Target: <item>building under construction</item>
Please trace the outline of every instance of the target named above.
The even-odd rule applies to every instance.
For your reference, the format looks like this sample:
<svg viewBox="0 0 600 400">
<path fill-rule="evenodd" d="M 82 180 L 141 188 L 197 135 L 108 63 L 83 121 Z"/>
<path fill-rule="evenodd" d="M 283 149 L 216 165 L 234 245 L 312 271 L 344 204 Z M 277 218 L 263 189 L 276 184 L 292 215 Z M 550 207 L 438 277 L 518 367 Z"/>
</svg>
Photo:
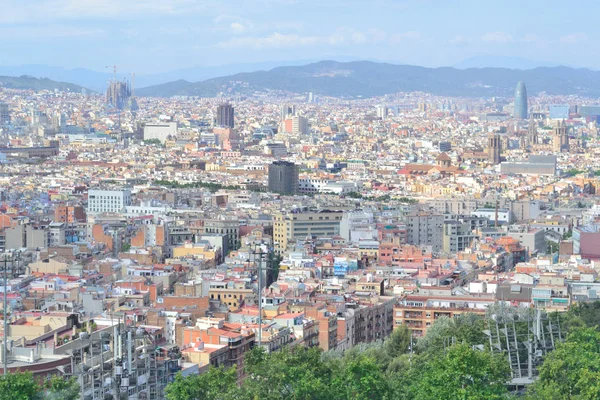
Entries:
<svg viewBox="0 0 600 400">
<path fill-rule="evenodd" d="M 142 326 L 138 327 L 124 325 L 115 321 L 115 324 L 91 333 L 82 333 L 79 338 L 56 349 L 55 353 L 62 353 L 72 356 L 71 366 L 64 369 L 65 375 L 76 377 L 81 389 L 82 398 L 91 400 L 102 399 L 156 400 L 164 398 L 164 390 L 179 369 L 178 355 L 171 353 L 170 347 L 178 351 L 176 346 L 160 346 L 161 340 L 151 332 L 157 327 Z"/>
<path fill-rule="evenodd" d="M 122 110 L 128 108 L 130 104 L 130 100 L 132 96 L 132 88 L 130 82 L 126 81 L 118 81 L 115 79 L 110 81 L 108 86 L 107 91 L 106 97 L 107 105 L 115 109 Z"/>
<path fill-rule="evenodd" d="M 517 308 L 498 305 L 489 310 L 486 320 L 488 328 L 484 332 L 489 340 L 489 349 L 493 352 L 507 357 L 511 372 L 511 379 L 510 384 L 516 387 L 521 387 L 533 383 L 538 375 L 538 369 L 547 353 L 551 352 L 557 344 L 564 341 L 565 335 L 561 327 L 561 320 L 559 314 L 551 314 L 539 309 Z"/>
</svg>

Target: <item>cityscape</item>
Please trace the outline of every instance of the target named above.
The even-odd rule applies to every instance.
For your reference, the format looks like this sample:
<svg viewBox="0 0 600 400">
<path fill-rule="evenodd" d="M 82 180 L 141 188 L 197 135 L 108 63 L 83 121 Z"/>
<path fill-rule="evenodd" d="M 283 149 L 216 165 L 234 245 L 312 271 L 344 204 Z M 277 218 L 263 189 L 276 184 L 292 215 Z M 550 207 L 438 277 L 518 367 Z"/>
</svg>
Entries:
<svg viewBox="0 0 600 400">
<path fill-rule="evenodd" d="M 595 70 L 556 66 L 525 68 L 481 68 L 419 67 L 375 61 L 319 61 L 227 73 L 193 82 L 182 79 L 151 82 L 128 66 L 104 65 L 102 90 L 80 81 L 19 74 L 0 76 L 0 314 L 0 399 L 332 399 L 596 399 L 600 394 L 600 100 Z"/>
</svg>

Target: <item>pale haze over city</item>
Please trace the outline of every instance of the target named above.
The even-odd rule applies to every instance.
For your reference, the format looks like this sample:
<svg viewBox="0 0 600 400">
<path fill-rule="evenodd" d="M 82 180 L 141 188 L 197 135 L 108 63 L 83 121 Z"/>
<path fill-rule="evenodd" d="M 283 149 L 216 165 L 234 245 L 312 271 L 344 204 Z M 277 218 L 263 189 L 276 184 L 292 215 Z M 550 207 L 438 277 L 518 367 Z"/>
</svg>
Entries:
<svg viewBox="0 0 600 400">
<path fill-rule="evenodd" d="M 268 0 L 245 1 L 143 0 L 0 0 L 0 400 L 456 400 L 594 400 L 600 398 L 600 58 L 594 47 L 600 34 L 596 2 L 427 0 L 322 1 Z"/>
<path fill-rule="evenodd" d="M 595 22 L 599 5 L 594 1 L 579 1 L 576 13 L 563 3 L 533 0 L 525 2 L 512 0 L 493 5 L 475 0 L 440 1 L 432 0 L 319 1 L 269 0 L 245 1 L 136 0 L 126 1 L 71 0 L 29 1 L 26 7 L 18 0 L 4 0 L 0 17 L 3 50 L 2 65 L 40 64 L 72 68 L 84 68 L 101 71 L 108 60 L 115 60 L 140 73 L 156 73 L 197 66 L 332 59 L 342 61 L 367 59 L 432 67 L 458 65 L 473 57 L 485 57 L 478 66 L 504 66 L 571 65 L 596 69 L 600 67 L 600 55 L 586 50 L 598 38 L 600 28 Z"/>
</svg>

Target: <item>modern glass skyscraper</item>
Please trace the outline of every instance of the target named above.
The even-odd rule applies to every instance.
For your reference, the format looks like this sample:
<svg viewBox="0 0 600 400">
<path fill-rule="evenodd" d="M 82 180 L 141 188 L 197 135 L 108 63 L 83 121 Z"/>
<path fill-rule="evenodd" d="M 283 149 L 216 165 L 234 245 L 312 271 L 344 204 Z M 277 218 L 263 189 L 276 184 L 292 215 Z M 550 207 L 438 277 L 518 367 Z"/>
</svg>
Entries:
<svg viewBox="0 0 600 400">
<path fill-rule="evenodd" d="M 523 81 L 519 81 L 516 86 L 514 98 L 514 118 L 519 119 L 527 119 L 528 117 L 527 93 L 525 85 Z"/>
</svg>

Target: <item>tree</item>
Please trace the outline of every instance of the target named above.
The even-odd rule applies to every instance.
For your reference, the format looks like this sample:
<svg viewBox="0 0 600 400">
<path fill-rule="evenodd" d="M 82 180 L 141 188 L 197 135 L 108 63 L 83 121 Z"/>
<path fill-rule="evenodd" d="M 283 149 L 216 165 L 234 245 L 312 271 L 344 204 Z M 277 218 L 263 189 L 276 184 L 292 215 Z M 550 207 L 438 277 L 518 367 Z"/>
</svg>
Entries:
<svg viewBox="0 0 600 400">
<path fill-rule="evenodd" d="M 61 400 L 77 400 L 80 396 L 80 388 L 77 380 L 73 377 L 66 379 L 57 375 L 53 375 L 44 385 L 44 389 L 41 394 L 44 399 Z"/>
<path fill-rule="evenodd" d="M 558 345 L 554 351 L 548 354 L 539 370 L 539 378 L 528 390 L 528 398 L 544 400 L 567 399 L 596 400 L 600 399 L 600 333 L 593 328 L 577 328 L 570 333 L 565 342 Z"/>
<path fill-rule="evenodd" d="M 331 383 L 331 388 L 330 392 L 333 398 L 353 400 L 387 399 L 390 394 L 390 387 L 386 378 L 375 359 L 362 356 L 340 364 L 334 371 Z"/>
<path fill-rule="evenodd" d="M 15 373 L 10 373 L 5 376 L 0 376 L 0 400 L 30 400 L 34 399 L 40 388 L 30 372 L 24 373 L 19 372 Z"/>
<path fill-rule="evenodd" d="M 237 374 L 234 368 L 225 369 L 211 367 L 208 371 L 202 374 L 184 377 L 180 374 L 177 374 L 174 381 L 167 386 L 165 392 L 167 400 L 234 400 L 240 398 L 240 393 L 237 384 Z"/>
<path fill-rule="evenodd" d="M 596 302 L 584 303 L 578 303 L 572 307 L 568 312 L 568 317 L 567 318 L 568 322 L 573 323 L 572 319 L 580 319 L 581 323 L 576 325 L 580 325 L 582 324 L 587 327 L 594 327 L 600 330 L 600 301 L 594 301 Z"/>
<path fill-rule="evenodd" d="M 483 400 L 502 399 L 507 397 L 508 391 L 505 385 L 510 377 L 510 369 L 505 358 L 486 351 L 474 350 L 466 344 L 459 344 L 449 347 L 445 353 L 443 352 L 426 361 L 422 362 L 410 372 L 414 381 L 409 389 L 410 397 L 416 400 L 461 399 L 479 399 Z"/>
<path fill-rule="evenodd" d="M 412 338 L 412 333 L 406 325 L 401 325 L 395 329 L 389 337 L 385 340 L 384 344 L 384 348 L 385 352 L 388 356 L 392 358 L 396 358 L 400 356 L 409 352 L 411 344 Z"/>
<path fill-rule="evenodd" d="M 485 344 L 488 340 L 483 332 L 485 328 L 485 322 L 483 317 L 472 313 L 466 313 L 451 318 L 441 317 L 435 321 L 433 325 L 427 330 L 427 334 L 418 340 L 415 347 L 419 353 L 425 353 L 434 354 L 445 351 L 444 349 L 454 343 L 473 345 Z"/>
<path fill-rule="evenodd" d="M 268 354 L 261 348 L 257 347 L 250 352 L 245 360 L 246 378 L 242 387 L 243 395 L 250 399 L 273 400 L 293 399 L 314 400 L 327 399 L 331 398 L 330 391 L 331 368 L 321 360 L 321 350 L 317 348 L 306 348 L 302 347 L 286 348 L 276 352 Z"/>
</svg>

